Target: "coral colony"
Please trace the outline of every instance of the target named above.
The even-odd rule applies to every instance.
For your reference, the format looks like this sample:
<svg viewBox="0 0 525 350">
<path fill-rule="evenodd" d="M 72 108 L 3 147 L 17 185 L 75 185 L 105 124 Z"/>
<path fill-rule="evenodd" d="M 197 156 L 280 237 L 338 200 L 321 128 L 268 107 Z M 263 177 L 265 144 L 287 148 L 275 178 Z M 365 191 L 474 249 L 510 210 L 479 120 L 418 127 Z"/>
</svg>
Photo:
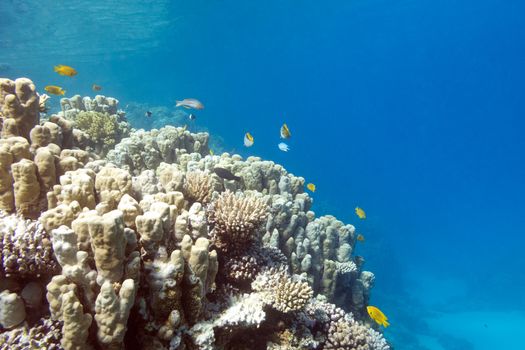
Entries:
<svg viewBox="0 0 525 350">
<path fill-rule="evenodd" d="M 362 269 L 363 258 L 352 256 L 356 235 L 353 225 L 345 225 L 331 216 L 316 217 L 310 209 L 313 200 L 304 190 L 304 179 L 290 174 L 280 165 L 254 157 L 243 160 L 239 155 L 209 155 L 208 133 L 193 134 L 183 128 L 170 126 L 149 131 L 131 129 L 115 99 L 102 96 L 62 98 L 60 112 L 40 121 L 40 111 L 45 109 L 45 98 L 40 98 L 30 79 L 21 78 L 14 81 L 0 78 L 0 349 L 334 349 L 385 350 L 391 348 L 365 312 L 375 275 Z M 213 172 L 215 167 L 223 168 L 240 177 L 240 181 L 223 179 Z"/>
</svg>

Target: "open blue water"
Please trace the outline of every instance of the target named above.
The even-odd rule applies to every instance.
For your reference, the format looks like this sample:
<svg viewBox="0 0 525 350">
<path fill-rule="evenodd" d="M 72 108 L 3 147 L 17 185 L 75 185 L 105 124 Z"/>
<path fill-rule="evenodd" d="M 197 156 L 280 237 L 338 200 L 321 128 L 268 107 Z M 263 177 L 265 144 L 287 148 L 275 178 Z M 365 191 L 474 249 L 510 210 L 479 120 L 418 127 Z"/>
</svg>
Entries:
<svg viewBox="0 0 525 350">
<path fill-rule="evenodd" d="M 350 1 L 272 0 L 262 1 L 218 0 L 98 1 L 76 0 L 65 1 L 1 0 L 0 5 L 0 77 L 28 76 L 41 88 L 50 84 L 61 85 L 72 94 L 90 95 L 93 82 L 103 86 L 101 93 L 118 98 L 122 106 L 136 102 L 172 109 L 175 99 L 197 97 L 207 105 L 189 128 L 210 130 L 217 148 L 247 156 L 256 155 L 281 163 L 291 172 L 317 184 L 314 208 L 317 214 L 330 213 L 358 228 L 367 238 L 358 250 L 367 260 L 366 266 L 378 276 L 371 300 L 389 316 L 392 325 L 385 332 L 397 349 L 525 349 L 518 337 L 525 324 L 525 39 L 525 1 L 467 0 L 358 0 Z M 284 121 L 292 131 L 289 153 L 278 151 L 279 127 Z M 72 79 L 56 75 L 51 68 L 57 64 L 71 65 L 80 72 Z M 250 131 L 256 142 L 250 150 L 242 147 L 243 133 Z M 352 209 L 359 205 L 367 211 L 368 220 L 359 222 Z"/>
</svg>

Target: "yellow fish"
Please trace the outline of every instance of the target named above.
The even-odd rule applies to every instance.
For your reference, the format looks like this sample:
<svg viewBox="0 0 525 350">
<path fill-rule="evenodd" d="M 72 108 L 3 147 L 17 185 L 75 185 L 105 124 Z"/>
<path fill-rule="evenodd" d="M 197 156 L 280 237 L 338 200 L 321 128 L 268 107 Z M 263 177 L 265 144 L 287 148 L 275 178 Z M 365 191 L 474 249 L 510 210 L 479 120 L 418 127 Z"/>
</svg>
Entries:
<svg viewBox="0 0 525 350">
<path fill-rule="evenodd" d="M 315 184 L 311 183 L 308 183 L 306 187 L 308 187 L 306 188 L 312 192 L 315 192 L 316 188 Z"/>
<path fill-rule="evenodd" d="M 355 210 L 356 215 L 361 219 L 366 219 L 366 214 L 364 210 L 362 208 L 356 207 Z"/>
<path fill-rule="evenodd" d="M 362 234 L 358 234 L 357 236 L 357 240 L 361 242 L 364 242 L 365 240 L 364 236 Z"/>
<path fill-rule="evenodd" d="M 388 318 L 386 316 L 381 310 L 374 306 L 367 306 L 367 311 L 369 315 L 374 321 L 380 325 L 384 326 L 385 328 L 389 326 Z"/>
<path fill-rule="evenodd" d="M 209 151 L 209 154 L 213 156 L 214 154 L 214 152 L 211 148 Z"/>
<path fill-rule="evenodd" d="M 254 139 L 252 135 L 248 132 L 247 132 L 244 137 L 244 146 L 249 147 L 251 147 L 254 143 Z"/>
<path fill-rule="evenodd" d="M 62 88 L 58 86 L 48 85 L 49 86 L 45 86 L 44 90 L 49 93 L 55 95 L 64 95 L 66 91 Z"/>
<path fill-rule="evenodd" d="M 286 139 L 290 138 L 291 134 L 289 128 L 288 128 L 286 123 L 284 123 L 281 128 L 280 130 L 280 134 L 281 138 Z"/>
<path fill-rule="evenodd" d="M 92 90 L 95 91 L 100 91 L 102 88 L 100 85 L 94 84 L 92 86 Z"/>
<path fill-rule="evenodd" d="M 54 71 L 61 75 L 72 77 L 76 75 L 77 75 L 77 71 L 73 68 L 69 66 L 63 65 L 58 65 L 54 67 Z"/>
</svg>

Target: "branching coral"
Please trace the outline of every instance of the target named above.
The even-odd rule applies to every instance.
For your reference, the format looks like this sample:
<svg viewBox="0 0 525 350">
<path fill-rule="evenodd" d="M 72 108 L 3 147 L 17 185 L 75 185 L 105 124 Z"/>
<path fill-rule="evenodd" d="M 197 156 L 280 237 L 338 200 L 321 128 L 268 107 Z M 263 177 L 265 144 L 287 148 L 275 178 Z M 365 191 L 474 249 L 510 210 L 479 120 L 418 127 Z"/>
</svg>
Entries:
<svg viewBox="0 0 525 350">
<path fill-rule="evenodd" d="M 89 136 L 96 153 L 101 153 L 105 154 L 114 147 L 117 142 L 123 137 L 123 131 L 117 119 L 117 115 L 110 115 L 106 113 L 93 111 L 81 111 L 76 116 L 74 120 L 74 126 L 83 131 Z"/>
<path fill-rule="evenodd" d="M 307 303 L 313 296 L 313 291 L 307 282 L 297 280 L 297 276 L 289 276 L 286 270 L 269 269 L 258 275 L 256 279 L 252 284 L 252 288 L 256 291 L 262 293 L 264 301 L 278 311 L 285 313 L 302 310 Z"/>
<path fill-rule="evenodd" d="M 59 271 L 58 265 L 54 258 L 51 242 L 48 235 L 39 222 L 30 220 L 26 220 L 14 215 L 5 215 L 0 213 L 0 275 L 13 276 L 24 278 L 31 277 L 39 277 L 42 275 L 51 275 Z"/>
<path fill-rule="evenodd" d="M 0 350 L 20 350 L 35 349 L 58 350 L 62 350 L 60 343 L 62 337 L 61 332 L 61 326 L 59 321 L 53 321 L 49 319 L 40 319 L 37 323 L 30 328 L 23 326 L 12 330 L 8 332 L 0 333 Z"/>
<path fill-rule="evenodd" d="M 264 201 L 260 198 L 252 196 L 246 196 L 243 194 L 235 194 L 227 190 L 219 196 L 210 206 L 208 212 L 208 221 L 213 227 L 213 232 L 215 240 L 215 244 L 221 249 L 228 251 L 243 251 L 250 247 L 258 238 L 256 230 L 266 218 L 268 214 L 268 207 Z"/>
<path fill-rule="evenodd" d="M 186 174 L 185 192 L 188 198 L 192 201 L 201 202 L 199 203 L 205 204 L 209 203 L 213 191 L 212 184 L 212 178 L 208 173 L 200 171 L 193 171 Z"/>
</svg>

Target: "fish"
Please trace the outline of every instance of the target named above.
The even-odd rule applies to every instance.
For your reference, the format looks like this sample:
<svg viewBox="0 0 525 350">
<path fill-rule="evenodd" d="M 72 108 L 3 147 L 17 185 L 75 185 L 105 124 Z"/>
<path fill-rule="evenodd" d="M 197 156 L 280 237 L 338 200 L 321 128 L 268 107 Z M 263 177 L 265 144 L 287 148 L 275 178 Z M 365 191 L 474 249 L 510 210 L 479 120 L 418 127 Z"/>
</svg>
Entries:
<svg viewBox="0 0 525 350">
<path fill-rule="evenodd" d="M 220 178 L 228 180 L 231 180 L 240 181 L 242 177 L 236 176 L 230 171 L 224 168 L 219 167 L 215 167 L 213 170 L 215 174 L 217 174 Z"/>
<path fill-rule="evenodd" d="M 361 219 L 366 219 L 366 214 L 364 210 L 362 208 L 356 207 L 355 210 L 356 215 Z"/>
<path fill-rule="evenodd" d="M 278 148 L 282 151 L 284 152 L 288 152 L 290 148 L 289 147 L 286 143 L 281 142 L 281 143 L 278 144 Z"/>
<path fill-rule="evenodd" d="M 77 75 L 77 71 L 73 68 L 69 66 L 63 65 L 58 65 L 54 67 L 54 71 L 61 75 L 72 77 L 76 75 Z"/>
<path fill-rule="evenodd" d="M 102 90 L 102 87 L 100 85 L 94 84 L 92 86 L 92 90 L 94 91 L 98 91 Z"/>
<path fill-rule="evenodd" d="M 365 242 L 365 238 L 362 234 L 358 234 L 357 236 L 357 240 L 361 242 Z"/>
<path fill-rule="evenodd" d="M 145 114 L 146 117 L 151 117 L 152 116 L 152 112 L 150 111 L 146 111 Z"/>
<path fill-rule="evenodd" d="M 308 183 L 306 187 L 308 187 L 306 188 L 312 192 L 315 192 L 316 190 L 316 185 L 312 183 Z"/>
<path fill-rule="evenodd" d="M 248 132 L 246 132 L 244 138 L 244 146 L 249 147 L 251 147 L 254 143 L 254 139 L 252 135 Z"/>
<path fill-rule="evenodd" d="M 47 85 L 49 86 L 45 86 L 44 90 L 49 93 L 55 95 L 64 95 L 66 91 L 61 87 L 52 85 Z"/>
<path fill-rule="evenodd" d="M 385 328 L 389 326 L 388 318 L 386 316 L 381 310 L 374 306 L 367 306 L 367 311 L 369 315 L 374 321 L 380 325 L 384 326 Z"/>
<path fill-rule="evenodd" d="M 209 153 L 212 157 L 214 155 L 214 151 L 211 149 L 210 148 Z"/>
<path fill-rule="evenodd" d="M 290 130 L 289 129 L 286 123 L 285 123 L 281 126 L 280 133 L 281 138 L 286 139 L 290 138 L 291 136 Z"/>
<path fill-rule="evenodd" d="M 188 120 L 195 120 L 196 118 L 197 117 L 193 114 L 189 114 L 188 118 L 190 119 Z"/>
<path fill-rule="evenodd" d="M 199 110 L 204 109 L 204 105 L 199 101 L 196 99 L 191 98 L 187 98 L 180 101 L 176 101 L 176 106 L 174 107 L 178 107 L 181 106 L 188 109 L 195 109 Z"/>
</svg>

